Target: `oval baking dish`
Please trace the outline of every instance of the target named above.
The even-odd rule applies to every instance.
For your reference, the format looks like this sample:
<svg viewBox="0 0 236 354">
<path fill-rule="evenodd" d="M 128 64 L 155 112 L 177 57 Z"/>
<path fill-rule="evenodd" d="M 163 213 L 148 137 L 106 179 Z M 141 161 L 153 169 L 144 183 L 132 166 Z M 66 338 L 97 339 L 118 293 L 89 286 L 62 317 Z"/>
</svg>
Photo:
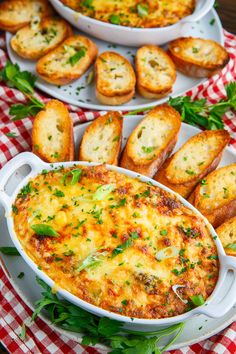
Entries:
<svg viewBox="0 0 236 354">
<path fill-rule="evenodd" d="M 160 45 L 185 35 L 184 30 L 185 24 L 190 22 L 194 23 L 204 17 L 212 8 L 214 4 L 214 0 L 196 0 L 196 4 L 194 12 L 189 16 L 185 17 L 175 24 L 169 26 L 157 28 L 138 28 L 122 26 L 100 21 L 82 14 L 66 6 L 59 0 L 49 0 L 58 13 L 69 22 L 77 28 L 97 38 L 117 44 L 129 46 L 141 46 L 147 44 L 153 44 Z"/>
<path fill-rule="evenodd" d="M 140 318 L 122 315 L 94 305 L 74 295 L 70 292 L 59 287 L 44 271 L 40 270 L 38 266 L 25 251 L 14 230 L 14 213 L 12 213 L 12 208 L 19 192 L 25 194 L 27 199 L 27 189 L 29 185 L 29 181 L 38 176 L 46 176 L 50 170 L 57 170 L 52 174 L 60 174 L 62 170 L 68 168 L 77 169 L 80 167 L 86 171 L 95 171 L 100 168 L 99 164 L 84 162 L 68 162 L 51 165 L 42 161 L 32 153 L 22 153 L 17 156 L 7 163 L 0 172 L 0 200 L 4 207 L 6 212 L 7 223 L 9 232 L 13 242 L 23 258 L 37 275 L 52 287 L 58 290 L 58 293 L 71 302 L 99 316 L 105 316 L 125 323 L 128 325 L 137 327 L 166 326 L 172 324 L 181 322 L 198 314 L 204 314 L 208 316 L 217 318 L 222 316 L 234 305 L 236 289 L 236 260 L 234 257 L 226 256 L 220 241 L 216 235 L 214 230 L 205 218 L 185 200 L 167 188 L 149 178 L 135 174 L 136 173 L 114 166 L 104 166 L 104 170 L 108 172 L 108 176 L 112 175 L 113 171 L 124 178 L 127 176 L 130 184 L 130 178 L 135 178 L 134 182 L 144 185 L 150 191 L 157 189 L 161 194 L 166 195 L 172 194 L 173 199 L 169 198 L 166 205 L 176 208 L 175 203 L 179 203 L 186 209 L 190 216 L 194 214 L 207 230 L 212 237 L 211 243 L 216 246 L 220 265 L 218 281 L 212 293 L 204 304 L 180 315 L 164 318 Z M 5 187 L 9 178 L 22 166 L 30 166 L 30 173 L 24 178 L 11 195 L 5 191 Z M 223 298 L 219 298 L 220 287 L 224 286 L 225 277 L 231 269 L 234 273 L 233 281 L 229 291 Z M 95 200 L 101 200 L 104 195 L 108 196 L 112 189 L 110 183 L 109 188 L 101 190 L 97 189 Z M 67 172 L 62 179 L 60 175 L 60 180 L 63 185 L 67 183 L 67 177 L 71 183 L 75 175 Z M 138 230 L 132 232 L 132 236 L 135 244 L 138 238 Z M 91 213 L 96 220 L 98 224 L 102 223 L 97 213 Z M 62 197 L 63 192 L 54 188 L 52 194 L 56 191 L 57 197 Z M 186 229 L 182 231 L 188 236 L 191 231 Z M 164 256 L 158 253 L 157 262 Z M 162 230 L 161 235 L 165 236 L 167 232 Z M 196 233 L 190 235 L 190 237 L 195 239 Z M 215 255 L 207 259 L 216 259 L 216 253 Z M 91 198 L 86 193 L 84 198 Z M 116 247 L 116 255 L 120 253 Z M 115 199 L 112 203 L 117 206 Z M 99 166 L 92 169 L 88 167 Z M 94 179 L 88 174 L 88 178 Z M 121 196 L 124 190 L 120 190 Z M 80 220 L 78 227 L 82 225 Z M 182 286 L 178 285 L 175 290 Z M 184 254 L 180 255 L 184 258 Z"/>
</svg>

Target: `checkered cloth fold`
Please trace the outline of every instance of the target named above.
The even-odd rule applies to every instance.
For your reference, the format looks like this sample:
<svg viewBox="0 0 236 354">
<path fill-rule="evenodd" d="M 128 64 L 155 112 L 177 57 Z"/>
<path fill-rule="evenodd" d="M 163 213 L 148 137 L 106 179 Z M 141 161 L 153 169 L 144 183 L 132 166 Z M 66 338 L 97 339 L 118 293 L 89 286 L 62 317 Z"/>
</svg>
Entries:
<svg viewBox="0 0 236 354">
<path fill-rule="evenodd" d="M 60 354 L 64 353 L 69 354 L 104 354 L 108 352 L 106 351 L 89 347 L 83 348 L 80 344 L 53 330 L 42 320 L 38 319 L 32 324 L 30 324 L 30 319 L 32 312 L 19 296 L 14 289 L 7 278 L 2 268 L 0 268 L 0 340 L 10 352 L 16 354 L 27 353 Z M 8 87 L 1 83 L 0 86 L 0 168 L 9 160 L 18 153 L 31 149 L 31 138 L 32 118 L 26 118 L 22 120 L 13 122 L 10 118 L 8 112 L 12 103 L 26 102 L 24 95 L 18 91 Z M 210 103 L 214 103 L 225 97 L 225 93 L 224 86 L 231 81 L 236 81 L 236 36 L 224 31 L 225 41 L 225 46 L 230 54 L 231 60 L 227 66 L 223 71 L 187 93 L 185 93 L 193 98 L 206 98 Z M 222 332 L 206 340 L 188 347 L 183 348 L 170 352 L 173 354 L 232 354 L 236 353 L 236 321 L 232 325 Z M 75 125 L 97 118 L 102 112 L 83 110 L 78 107 L 67 105 L 73 119 Z M 231 135 L 231 146 L 236 149 L 236 115 L 231 112 L 224 117 L 225 126 Z M 2 34 L 0 37 L 0 69 L 4 66 L 7 59 L 7 55 L 5 49 L 5 38 Z M 29 324 L 25 341 L 22 341 L 19 336 L 23 322 Z M 38 91 L 39 96 L 45 103 L 50 98 Z M 5 135 L 10 132 L 15 133 L 16 137 L 12 138 Z"/>
</svg>

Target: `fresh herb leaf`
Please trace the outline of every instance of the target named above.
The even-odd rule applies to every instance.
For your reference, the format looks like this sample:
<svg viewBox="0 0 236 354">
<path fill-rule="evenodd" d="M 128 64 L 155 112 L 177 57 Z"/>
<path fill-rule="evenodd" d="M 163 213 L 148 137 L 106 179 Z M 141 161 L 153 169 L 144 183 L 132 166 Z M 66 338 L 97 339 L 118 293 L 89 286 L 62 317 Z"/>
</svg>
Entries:
<svg viewBox="0 0 236 354">
<path fill-rule="evenodd" d="M 34 88 L 36 80 L 36 76 L 27 71 L 21 71 L 17 64 L 12 64 L 8 61 L 5 66 L 0 72 L 0 81 L 5 81 L 8 86 L 16 88 L 24 94 L 25 94 L 29 101 L 26 105 L 20 103 L 14 104 L 10 107 L 9 113 L 13 116 L 13 120 L 19 120 L 30 116 L 34 116 L 41 110 L 45 107 L 44 103 L 34 96 Z"/>
<path fill-rule="evenodd" d="M 155 147 L 150 147 L 142 146 L 142 150 L 144 153 L 149 154 L 155 150 L 157 148 Z"/>
<path fill-rule="evenodd" d="M 193 100 L 188 96 L 181 96 L 174 98 L 169 99 L 168 103 L 180 113 L 183 121 L 192 125 L 196 126 L 200 126 L 205 128 L 209 130 L 222 129 L 224 128 L 224 124 L 222 118 L 227 111 L 231 110 L 236 110 L 236 82 L 232 82 L 225 86 L 226 93 L 226 97 L 218 102 L 212 105 L 208 105 L 206 99 Z"/>
<path fill-rule="evenodd" d="M 57 189 L 56 190 L 53 194 L 54 196 L 59 197 L 64 197 L 65 196 L 64 192 L 61 191 Z"/>
<path fill-rule="evenodd" d="M 18 251 L 15 247 L 0 247 L 0 252 L 1 252 L 6 255 L 13 256 L 18 256 L 20 255 Z"/>
<path fill-rule="evenodd" d="M 33 190 L 31 182 L 30 181 L 27 185 L 22 188 L 18 195 L 18 197 L 25 198 L 26 198 L 28 194 L 30 194 Z"/>
<path fill-rule="evenodd" d="M 33 224 L 35 225 L 31 225 L 31 229 L 38 235 L 43 236 L 57 237 L 58 235 L 58 234 L 50 225 L 44 224 Z"/>
<path fill-rule="evenodd" d="M 31 319 L 35 319 L 43 308 L 47 311 L 50 317 L 51 322 L 66 330 L 84 334 L 82 344 L 87 345 L 94 345 L 98 343 L 106 344 L 112 348 L 112 353 L 117 354 L 159 354 L 167 350 L 177 339 L 184 329 L 185 323 L 176 324 L 166 328 L 155 331 L 145 332 L 124 329 L 122 322 L 117 321 L 106 318 L 101 318 L 86 311 L 72 304 L 65 300 L 60 300 L 56 295 L 52 293 L 50 287 L 45 283 L 41 279 L 37 278 L 37 282 L 43 287 L 42 298 L 36 302 L 36 309 Z M 166 346 L 163 348 L 158 348 L 156 345 L 161 338 L 172 335 L 173 335 Z"/>
</svg>

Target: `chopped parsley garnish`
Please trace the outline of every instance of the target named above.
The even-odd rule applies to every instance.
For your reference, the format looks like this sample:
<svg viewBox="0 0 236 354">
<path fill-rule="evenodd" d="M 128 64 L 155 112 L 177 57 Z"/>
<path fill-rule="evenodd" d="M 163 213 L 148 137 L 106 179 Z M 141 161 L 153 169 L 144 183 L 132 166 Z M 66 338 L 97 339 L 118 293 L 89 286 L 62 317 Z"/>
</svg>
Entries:
<svg viewBox="0 0 236 354">
<path fill-rule="evenodd" d="M 59 197 L 64 197 L 65 196 L 64 192 L 61 191 L 57 189 L 56 190 L 53 194 L 54 196 Z"/>
<path fill-rule="evenodd" d="M 22 279 L 24 276 L 25 275 L 24 272 L 20 272 L 17 277 L 17 278 Z"/>
<path fill-rule="evenodd" d="M 127 240 L 123 243 L 117 246 L 112 252 L 112 257 L 114 257 L 121 253 L 125 250 L 131 246 L 132 246 L 133 242 L 133 240 L 138 239 L 139 237 L 138 233 L 136 232 L 131 232 L 130 235 L 129 239 Z"/>
<path fill-rule="evenodd" d="M 142 146 L 142 151 L 147 154 L 149 154 L 153 152 L 156 148 L 157 147 L 152 146 L 154 147 L 150 147 Z"/>
<path fill-rule="evenodd" d="M 69 57 L 68 61 L 72 66 L 76 65 L 79 60 L 84 57 L 85 57 L 86 53 L 86 50 L 88 50 L 84 47 L 80 47 L 82 48 L 78 49 L 76 53 L 70 57 Z"/>
<path fill-rule="evenodd" d="M 18 213 L 18 208 L 14 205 L 12 205 L 12 209 L 13 213 L 17 215 Z"/>
<path fill-rule="evenodd" d="M 181 275 L 182 274 L 188 270 L 186 269 L 188 268 L 184 267 L 180 270 L 176 269 L 171 270 L 173 271 L 171 272 L 177 276 Z"/>
<path fill-rule="evenodd" d="M 207 185 L 206 180 L 207 179 L 202 179 L 200 182 L 201 185 Z"/>
<path fill-rule="evenodd" d="M 27 198 L 25 197 L 33 191 L 33 190 L 31 182 L 30 182 L 25 186 L 23 187 L 18 195 L 18 197 L 25 198 Z"/>
<path fill-rule="evenodd" d="M 211 255 L 207 257 L 207 259 L 212 260 L 217 260 L 218 258 L 218 256 L 216 255 Z"/>
<path fill-rule="evenodd" d="M 199 49 L 195 47 L 193 47 L 192 50 L 193 53 L 198 53 L 199 51 Z"/>
<path fill-rule="evenodd" d="M 186 169 L 188 170 L 185 170 L 186 173 L 190 175 L 195 175 L 196 173 L 192 170 Z"/>
<path fill-rule="evenodd" d="M 164 229 L 160 231 L 160 235 L 165 236 L 169 233 L 168 232 L 166 229 Z"/>
</svg>

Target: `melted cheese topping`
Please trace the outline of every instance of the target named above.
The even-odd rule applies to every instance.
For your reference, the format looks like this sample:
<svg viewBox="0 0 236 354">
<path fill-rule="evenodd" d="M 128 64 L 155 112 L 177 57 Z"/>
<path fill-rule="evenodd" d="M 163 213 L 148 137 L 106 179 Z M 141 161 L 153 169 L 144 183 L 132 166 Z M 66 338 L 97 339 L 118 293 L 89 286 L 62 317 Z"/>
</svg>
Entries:
<svg viewBox="0 0 236 354">
<path fill-rule="evenodd" d="M 190 305 L 183 302 L 181 298 L 190 302 L 191 295 L 202 295 L 205 300 L 212 292 L 217 282 L 219 267 L 216 248 L 211 236 L 203 221 L 187 208 L 172 195 L 156 187 L 116 172 L 107 170 L 104 166 L 90 167 L 75 166 L 71 169 L 58 169 L 49 172 L 45 171 L 32 180 L 17 196 L 13 210 L 15 231 L 24 249 L 36 264 L 61 287 L 88 302 L 113 312 L 137 318 L 164 318 L 184 313 L 190 309 Z M 56 236 L 39 235 L 39 228 L 43 225 L 49 230 L 48 235 L 53 230 Z M 178 290 L 178 297 L 173 290 L 173 285 L 182 285 Z M 78 170 L 81 169 L 82 174 L 78 180 Z"/>
<path fill-rule="evenodd" d="M 85 15 L 104 22 L 108 22 L 125 26 L 134 27 L 142 27 L 146 28 L 153 27 L 162 27 L 174 24 L 183 18 L 189 15 L 194 11 L 195 5 L 195 0 L 185 0 L 181 1 L 175 0 L 166 0 L 152 1 L 150 0 L 141 2 L 138 0 L 128 0 L 124 1 L 118 0 L 93 0 L 88 2 L 75 0 L 62 0 L 63 4 Z"/>
</svg>

